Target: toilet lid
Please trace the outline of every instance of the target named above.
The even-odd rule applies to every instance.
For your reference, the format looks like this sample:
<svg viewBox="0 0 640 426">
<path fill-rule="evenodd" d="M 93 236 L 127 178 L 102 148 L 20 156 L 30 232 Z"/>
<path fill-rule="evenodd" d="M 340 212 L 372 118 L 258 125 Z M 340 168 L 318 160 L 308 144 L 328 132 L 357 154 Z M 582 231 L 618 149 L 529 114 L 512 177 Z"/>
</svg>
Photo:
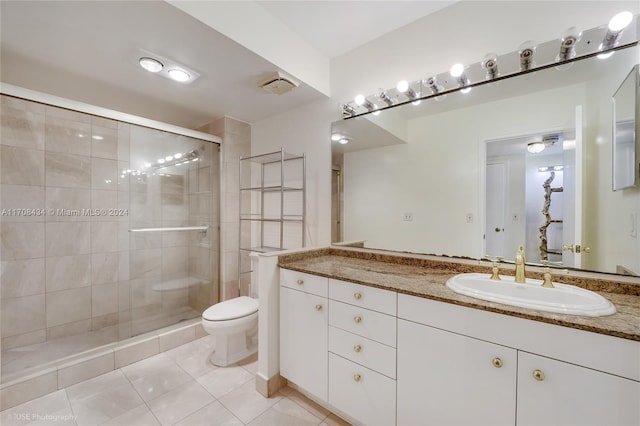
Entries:
<svg viewBox="0 0 640 426">
<path fill-rule="evenodd" d="M 212 321 L 221 321 L 235 319 L 250 315 L 258 311 L 258 300 L 245 296 L 241 296 L 236 298 L 230 299 L 216 304 L 205 310 L 202 316 L 205 320 Z"/>
</svg>

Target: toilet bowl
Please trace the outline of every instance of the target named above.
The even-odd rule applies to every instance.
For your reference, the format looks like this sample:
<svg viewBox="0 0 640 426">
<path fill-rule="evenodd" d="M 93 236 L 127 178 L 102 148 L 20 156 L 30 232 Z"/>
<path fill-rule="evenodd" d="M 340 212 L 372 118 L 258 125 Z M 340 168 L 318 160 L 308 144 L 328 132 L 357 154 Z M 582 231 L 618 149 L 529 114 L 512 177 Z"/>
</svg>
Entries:
<svg viewBox="0 0 640 426">
<path fill-rule="evenodd" d="M 216 348 L 209 360 L 215 365 L 224 367 L 241 360 L 257 352 L 258 299 L 245 296 L 241 296 L 215 304 L 202 313 L 202 325 L 206 332 L 216 336 Z"/>
</svg>

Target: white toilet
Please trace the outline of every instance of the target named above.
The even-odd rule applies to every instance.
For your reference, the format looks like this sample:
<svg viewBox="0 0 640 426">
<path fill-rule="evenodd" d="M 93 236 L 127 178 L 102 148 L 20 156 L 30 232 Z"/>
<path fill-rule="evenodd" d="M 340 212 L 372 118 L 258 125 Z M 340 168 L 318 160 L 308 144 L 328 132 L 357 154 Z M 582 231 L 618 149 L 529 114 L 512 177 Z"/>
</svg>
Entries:
<svg viewBox="0 0 640 426">
<path fill-rule="evenodd" d="M 258 299 L 245 296 L 241 296 L 215 304 L 202 313 L 202 324 L 206 332 L 216 336 L 216 348 L 210 358 L 211 362 L 217 366 L 224 367 L 241 360 L 257 352 L 258 304 Z"/>
</svg>

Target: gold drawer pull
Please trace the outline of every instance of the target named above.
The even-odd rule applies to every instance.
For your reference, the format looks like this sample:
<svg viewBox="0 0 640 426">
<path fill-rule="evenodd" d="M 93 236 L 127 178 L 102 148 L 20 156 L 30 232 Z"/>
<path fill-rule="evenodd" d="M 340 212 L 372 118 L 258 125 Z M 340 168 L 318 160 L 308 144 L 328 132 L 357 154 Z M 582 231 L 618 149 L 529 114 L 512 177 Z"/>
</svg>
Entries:
<svg viewBox="0 0 640 426">
<path fill-rule="evenodd" d="M 545 375 L 541 370 L 537 369 L 532 372 L 533 377 L 538 381 L 542 381 L 545 379 Z"/>
<path fill-rule="evenodd" d="M 300 279 L 298 279 L 297 282 L 298 285 L 300 285 L 304 284 L 304 280 Z"/>
<path fill-rule="evenodd" d="M 492 362 L 493 366 L 497 368 L 501 368 L 503 365 L 503 363 L 501 359 L 497 357 L 492 360 Z"/>
<path fill-rule="evenodd" d="M 354 381 L 359 382 L 361 380 L 361 376 L 359 374 L 355 374 L 354 377 Z"/>
<path fill-rule="evenodd" d="M 315 309 L 318 311 L 322 310 L 322 306 L 321 304 L 317 304 L 316 306 L 315 304 Z"/>
<path fill-rule="evenodd" d="M 361 293 L 357 292 L 354 294 L 354 298 L 357 300 L 361 299 L 362 296 Z"/>
<path fill-rule="evenodd" d="M 363 319 L 359 316 L 356 316 L 355 315 L 354 320 L 356 323 L 360 323 L 362 320 Z"/>
<path fill-rule="evenodd" d="M 356 352 L 360 352 L 362 349 L 360 345 L 355 345 L 354 347 L 354 351 Z"/>
</svg>

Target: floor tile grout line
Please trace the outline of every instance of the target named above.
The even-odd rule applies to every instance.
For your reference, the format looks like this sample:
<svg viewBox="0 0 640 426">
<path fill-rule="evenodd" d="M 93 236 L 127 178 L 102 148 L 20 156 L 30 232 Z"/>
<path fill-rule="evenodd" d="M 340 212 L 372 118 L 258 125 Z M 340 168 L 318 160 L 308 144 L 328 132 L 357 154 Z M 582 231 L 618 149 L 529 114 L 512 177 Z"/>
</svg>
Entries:
<svg viewBox="0 0 640 426">
<path fill-rule="evenodd" d="M 283 399 L 288 399 L 312 415 L 317 418 L 319 418 L 319 417 L 312 412 L 301 404 L 296 401 L 296 400 L 289 398 L 289 395 L 285 395 L 284 394 Z M 328 415 L 327 413 L 324 417 L 320 418 L 320 424 L 321 423 L 323 422 L 327 419 L 330 414 L 330 411 Z M 319 405 L 312 400 L 308 398 L 303 394 L 299 392 L 298 393 L 307 399 L 315 404 Z M 325 407 L 319 406 L 323 408 Z"/>
</svg>

